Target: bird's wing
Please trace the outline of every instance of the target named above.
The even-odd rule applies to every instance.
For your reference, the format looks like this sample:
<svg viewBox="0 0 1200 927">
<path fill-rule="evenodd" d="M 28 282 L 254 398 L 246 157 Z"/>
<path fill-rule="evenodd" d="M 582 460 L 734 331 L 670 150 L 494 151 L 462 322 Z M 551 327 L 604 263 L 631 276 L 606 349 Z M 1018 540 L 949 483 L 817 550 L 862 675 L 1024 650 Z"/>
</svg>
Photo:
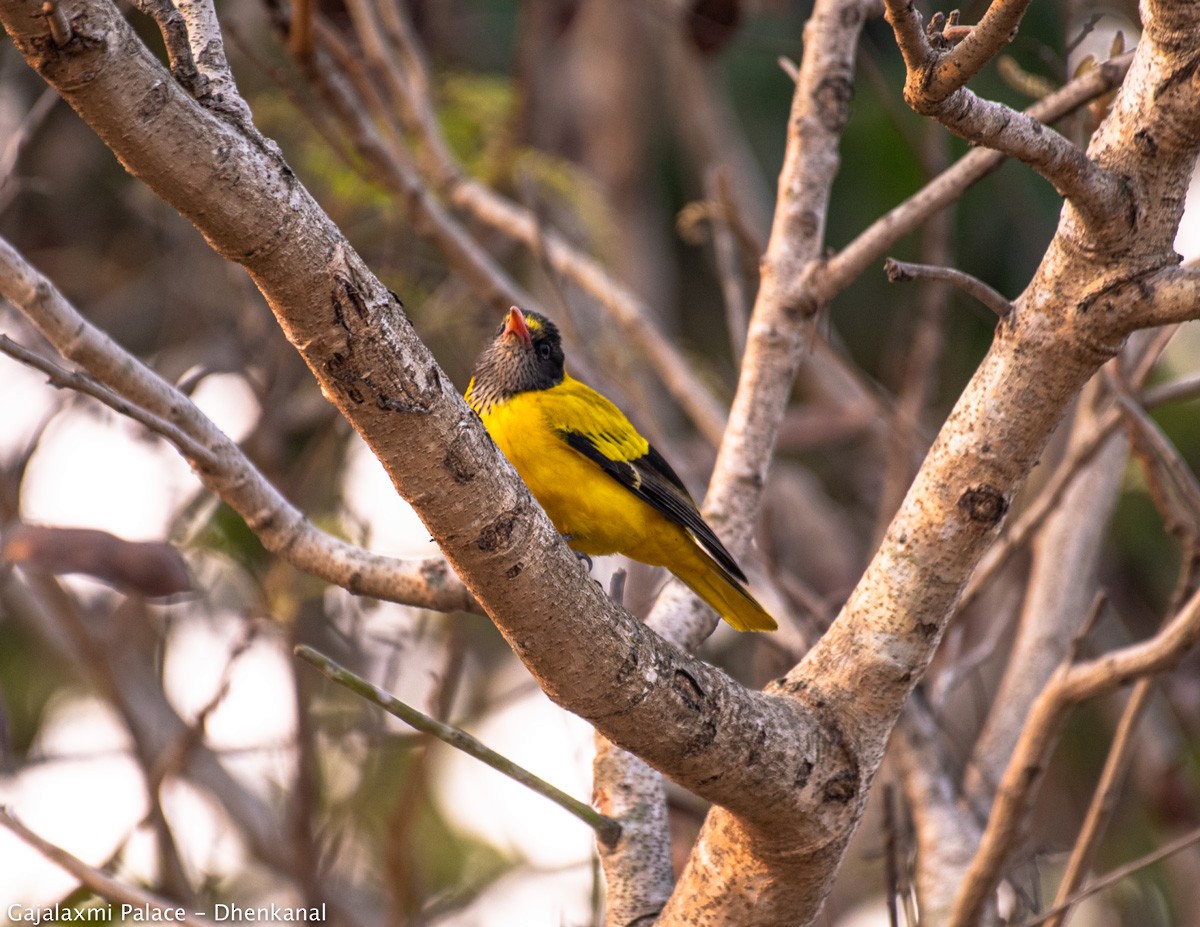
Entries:
<svg viewBox="0 0 1200 927">
<path fill-rule="evenodd" d="M 598 465 L 601 469 L 655 509 L 687 530 L 718 564 L 744 584 L 747 580 L 737 563 L 702 517 L 682 481 L 662 455 L 641 436 L 623 413 L 605 397 L 578 381 L 569 379 L 555 389 L 563 401 L 555 403 L 551 424 L 557 435 L 568 445 Z"/>
</svg>

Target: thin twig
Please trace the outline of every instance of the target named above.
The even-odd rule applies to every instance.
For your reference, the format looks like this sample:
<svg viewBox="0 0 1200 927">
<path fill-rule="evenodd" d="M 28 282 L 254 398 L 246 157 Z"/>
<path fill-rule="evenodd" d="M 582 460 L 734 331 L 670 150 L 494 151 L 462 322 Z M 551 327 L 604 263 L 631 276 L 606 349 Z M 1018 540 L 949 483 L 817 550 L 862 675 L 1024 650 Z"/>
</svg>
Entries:
<svg viewBox="0 0 1200 927">
<path fill-rule="evenodd" d="M 1092 631 L 1103 613 L 1108 601 L 1108 594 L 1103 590 L 1098 590 L 1089 609 L 1070 643 L 1066 659 L 1069 665 L 1078 661 L 1079 655 Z"/>
<path fill-rule="evenodd" d="M 45 0 L 42 5 L 42 12 L 46 19 L 52 40 L 57 47 L 62 48 L 69 44 L 74 39 L 74 32 L 62 9 L 57 0 Z"/>
<path fill-rule="evenodd" d="M 1141 463 L 1152 499 L 1168 530 L 1174 534 L 1200 538 L 1200 482 L 1175 446 L 1132 395 L 1118 375 L 1106 367 L 1107 382 L 1113 391 L 1120 411 L 1128 425 L 1134 450 Z"/>
<path fill-rule="evenodd" d="M 184 912 L 181 916 L 178 905 L 136 887 L 124 884 L 103 872 L 89 865 L 64 849 L 49 842 L 23 825 L 5 807 L 0 807 L 0 824 L 39 852 L 49 860 L 68 872 L 96 894 L 122 906 L 126 905 L 152 912 L 146 919 L 170 921 L 195 927 L 214 927 L 214 921 Z"/>
<path fill-rule="evenodd" d="M 0 213 L 4 212 L 10 204 L 18 188 L 13 173 L 24 149 L 36 135 L 38 131 L 61 98 L 53 88 L 46 87 L 31 107 L 19 126 L 10 136 L 0 153 Z"/>
<path fill-rule="evenodd" d="M 1049 913 L 1044 919 L 1053 927 L 1061 927 L 1069 913 L 1071 900 L 1095 858 L 1099 842 L 1115 809 L 1117 800 L 1133 755 L 1132 748 L 1134 733 L 1154 690 L 1155 679 L 1141 679 L 1134 687 L 1124 708 L 1099 781 L 1094 792 L 1083 824 L 1074 845 L 1059 885 L 1052 910 L 1061 908 L 1060 913 Z"/>
<path fill-rule="evenodd" d="M 1001 320 L 1007 319 L 1013 311 L 1013 304 L 991 287 L 977 278 L 956 269 L 899 261 L 890 257 L 885 260 L 884 269 L 890 282 L 907 282 L 917 279 L 939 280 L 948 282 L 974 298 L 991 311 Z"/>
<path fill-rule="evenodd" d="M 1200 373 L 1194 373 L 1174 380 L 1152 386 L 1143 391 L 1140 397 L 1141 404 L 1146 410 L 1177 402 L 1185 402 L 1194 400 L 1200 396 Z"/>
<path fill-rule="evenodd" d="M 1020 927 L 1038 927 L 1054 917 L 1068 910 L 1079 902 L 1116 884 L 1132 875 L 1192 846 L 1200 842 L 1200 826 L 1188 833 L 1141 857 L 1113 870 L 1090 884 L 1061 903 L 1031 919 L 1023 923 Z"/>
<path fill-rule="evenodd" d="M 300 645 L 295 648 L 295 654 L 315 667 L 332 681 L 354 692 L 420 731 L 434 736 L 557 804 L 595 830 L 600 840 L 614 846 L 621 836 L 621 824 L 562 791 L 485 745 L 463 730 L 438 721 L 401 701 L 307 645 Z"/>
<path fill-rule="evenodd" d="M 899 927 L 897 900 L 899 879 L 897 827 L 895 816 L 895 789 L 891 783 L 886 783 L 882 790 L 884 846 L 886 889 L 885 898 L 888 916 L 889 927 Z"/>
<path fill-rule="evenodd" d="M 313 20 L 315 0 L 293 0 L 288 45 L 289 53 L 300 63 L 306 62 L 311 57 L 313 50 Z"/>
<path fill-rule="evenodd" d="M 732 197 L 726 172 L 719 168 L 709 172 L 705 179 L 705 192 L 711 207 L 709 219 L 718 276 L 724 298 L 724 305 L 734 363 L 739 365 L 745 348 L 748 313 L 745 289 L 731 215 L 732 211 Z"/>
</svg>

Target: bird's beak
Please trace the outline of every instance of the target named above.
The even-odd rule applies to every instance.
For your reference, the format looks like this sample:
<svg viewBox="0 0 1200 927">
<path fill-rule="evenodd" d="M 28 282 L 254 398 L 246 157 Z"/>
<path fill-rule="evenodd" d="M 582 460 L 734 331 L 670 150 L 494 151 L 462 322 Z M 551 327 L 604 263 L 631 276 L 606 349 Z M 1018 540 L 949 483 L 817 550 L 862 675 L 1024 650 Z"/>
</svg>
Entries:
<svg viewBox="0 0 1200 927">
<path fill-rule="evenodd" d="M 532 350 L 532 342 L 530 333 L 522 313 L 517 307 L 513 305 L 507 313 L 504 329 L 501 333 L 502 337 L 516 336 L 527 350 Z"/>
</svg>

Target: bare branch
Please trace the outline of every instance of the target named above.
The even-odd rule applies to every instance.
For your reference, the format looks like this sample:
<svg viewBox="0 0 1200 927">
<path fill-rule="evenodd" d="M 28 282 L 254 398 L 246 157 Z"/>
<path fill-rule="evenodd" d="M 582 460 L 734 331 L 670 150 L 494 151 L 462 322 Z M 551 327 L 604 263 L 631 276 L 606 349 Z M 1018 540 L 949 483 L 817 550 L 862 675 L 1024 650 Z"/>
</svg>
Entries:
<svg viewBox="0 0 1200 927">
<path fill-rule="evenodd" d="M 947 52 L 938 62 L 925 92 L 933 99 L 943 99 L 955 90 L 963 86 L 1014 39 L 1030 0 L 992 0 L 986 12 L 977 25 L 967 30 L 962 41 Z"/>
<path fill-rule="evenodd" d="M 810 267 L 806 272 L 815 301 L 823 305 L 829 302 L 864 271 L 882 257 L 894 243 L 917 228 L 928 216 L 957 199 L 966 188 L 999 167 L 1006 158 L 1001 152 L 977 148 L 969 153 L 911 197 L 875 221 L 836 255 Z M 1105 63 L 1068 83 L 1055 93 L 1039 101 L 1025 111 L 1030 118 L 1049 124 L 1109 92 L 1121 83 L 1132 61 L 1132 53 Z"/>
<path fill-rule="evenodd" d="M 1154 865 L 1171 856 L 1200 843 L 1200 828 L 1196 828 L 1191 831 L 1157 849 L 1125 865 L 1119 867 L 1097 879 L 1080 891 L 1036 917 L 1024 922 L 1020 927 L 1038 927 L 1042 924 L 1053 921 L 1068 913 L 1079 902 L 1108 888 L 1144 869 Z"/>
<path fill-rule="evenodd" d="M 940 280 L 949 282 L 975 299 L 991 311 L 1001 320 L 1008 318 L 1013 308 L 1011 303 L 995 290 L 979 279 L 956 269 L 898 261 L 889 257 L 885 262 L 884 269 L 890 282 L 909 282 L 916 279 Z"/>
<path fill-rule="evenodd" d="M 1132 319 L 1139 327 L 1164 325 L 1200 319 L 1200 270 L 1184 267 L 1176 267 L 1163 270 L 1137 282 L 1139 293 L 1139 303 L 1136 314 Z"/>
<path fill-rule="evenodd" d="M 199 101 L 208 94 L 209 79 L 199 71 L 192 52 L 187 25 L 181 13 L 169 0 L 135 0 L 135 6 L 144 14 L 154 19 L 158 26 L 163 39 L 172 75 Z"/>
<path fill-rule="evenodd" d="M 474 758 L 555 803 L 592 828 L 603 843 L 613 846 L 621 837 L 621 824 L 569 795 L 490 748 L 463 730 L 439 721 L 403 702 L 307 645 L 298 645 L 294 654 L 315 667 L 328 678 L 388 712 L 421 732 L 429 734 Z"/>
<path fill-rule="evenodd" d="M 225 54 L 221 31 L 212 0 L 170 0 L 172 4 L 182 17 L 186 31 L 186 38 L 191 50 L 191 60 L 203 81 L 197 96 L 199 102 L 232 121 L 249 138 L 261 144 L 269 144 L 254 127 L 253 115 L 238 91 Z"/>
<path fill-rule="evenodd" d="M 151 431 L 162 436 L 177 447 L 183 455 L 200 467 L 211 468 L 216 465 L 216 458 L 209 450 L 179 428 L 124 398 L 88 376 L 65 370 L 38 354 L 25 348 L 5 335 L 0 334 L 0 351 L 17 361 L 47 374 L 50 383 L 57 388 L 71 389 L 94 398 L 115 411 L 138 422 Z"/>
<path fill-rule="evenodd" d="M 1151 496 L 1168 531 L 1185 539 L 1200 539 L 1200 482 L 1178 450 L 1143 408 L 1131 395 L 1118 376 L 1114 374 L 1107 377 L 1114 391 L 1120 411 L 1129 426 L 1133 446 L 1142 464 Z"/>
<path fill-rule="evenodd" d="M 1079 702 L 1106 694 L 1130 682 L 1168 670 L 1178 663 L 1200 637 L 1200 592 L 1196 593 L 1152 639 L 1128 646 L 1095 659 L 1060 668 L 1035 703 L 997 791 L 997 797 L 978 852 L 959 889 L 949 923 L 953 927 L 964 927 L 975 924 L 1025 821 L 1027 813 L 1068 710 Z"/>
<path fill-rule="evenodd" d="M 1048 913 L 1043 920 L 1052 927 L 1061 927 L 1069 914 L 1072 903 L 1077 900 L 1076 891 L 1088 872 L 1098 850 L 1098 844 L 1115 810 L 1120 791 L 1133 756 L 1132 747 L 1137 726 L 1154 690 L 1154 680 L 1147 678 L 1136 683 L 1124 708 L 1099 781 L 1094 792 L 1084 821 L 1059 884 L 1052 909 L 1058 909 L 1058 913 Z"/>
<path fill-rule="evenodd" d="M 737 220 L 728 175 L 724 169 L 719 168 L 707 173 L 705 180 L 705 190 L 708 201 L 714 207 L 709 217 L 718 274 L 724 298 L 726 318 L 735 364 L 739 364 L 745 349 L 746 331 L 749 316 L 735 233 Z"/>
<path fill-rule="evenodd" d="M 916 112 L 938 119 L 946 128 L 969 141 L 1015 157 L 1034 168 L 1054 185 L 1057 191 L 1076 206 L 1088 226 L 1111 237 L 1128 233 L 1130 195 L 1116 174 L 1098 165 L 1075 145 L 1032 116 L 977 97 L 964 86 L 1013 35 L 1029 0 L 994 0 L 983 20 L 958 47 L 944 54 L 930 46 L 914 4 L 888 0 L 885 7 L 906 63 L 905 99 Z"/>
<path fill-rule="evenodd" d="M 39 852 L 49 860 L 68 872 L 96 894 L 122 906 L 128 906 L 146 915 L 141 919 L 168 921 L 196 927 L 214 927 L 214 922 L 187 912 L 176 904 L 156 896 L 137 887 L 124 884 L 103 872 L 89 865 L 60 847 L 47 841 L 23 825 L 4 808 L 0 806 L 0 824 Z"/>
<path fill-rule="evenodd" d="M 924 29 L 921 15 L 914 4 L 903 5 L 885 0 L 885 17 L 893 29 L 898 47 L 901 53 L 909 74 L 921 72 L 929 68 L 935 58 L 935 54 Z"/>
<path fill-rule="evenodd" d="M 237 445 L 215 426 L 189 399 L 85 319 L 50 282 L 25 261 L 8 243 L 0 238 L 0 293 L 17 307 L 63 355 L 88 371 L 91 377 L 57 371 L 72 388 L 84 389 L 121 413 L 129 415 L 170 441 L 192 462 L 201 481 L 243 517 L 269 550 L 279 553 L 299 569 L 364 595 L 446 610 L 478 610 L 478 606 L 442 560 L 409 563 L 373 554 L 317 530 L 254 466 Z"/>
</svg>

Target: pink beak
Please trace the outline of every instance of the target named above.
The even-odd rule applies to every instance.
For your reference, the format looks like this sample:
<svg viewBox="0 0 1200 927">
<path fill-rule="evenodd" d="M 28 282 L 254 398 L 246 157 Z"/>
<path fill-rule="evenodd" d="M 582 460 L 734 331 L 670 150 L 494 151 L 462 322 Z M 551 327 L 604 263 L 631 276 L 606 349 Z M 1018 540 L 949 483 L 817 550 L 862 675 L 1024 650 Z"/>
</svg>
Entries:
<svg viewBox="0 0 1200 927">
<path fill-rule="evenodd" d="M 504 330 L 502 332 L 502 337 L 513 335 L 518 338 L 526 349 L 532 349 L 532 342 L 530 333 L 522 313 L 517 307 L 513 305 L 507 313 Z"/>
</svg>

